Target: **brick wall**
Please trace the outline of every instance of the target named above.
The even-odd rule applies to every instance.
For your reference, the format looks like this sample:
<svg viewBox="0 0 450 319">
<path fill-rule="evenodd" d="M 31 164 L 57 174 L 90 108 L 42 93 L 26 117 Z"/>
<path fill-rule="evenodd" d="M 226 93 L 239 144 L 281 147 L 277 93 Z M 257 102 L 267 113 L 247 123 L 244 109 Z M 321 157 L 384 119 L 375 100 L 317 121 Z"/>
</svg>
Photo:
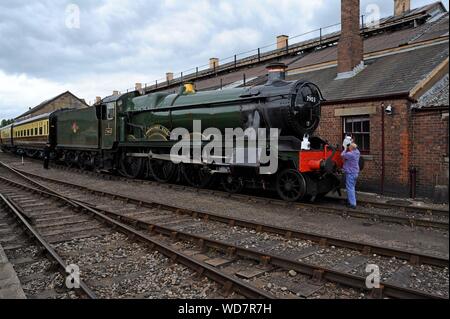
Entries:
<svg viewBox="0 0 450 319">
<path fill-rule="evenodd" d="M 439 110 L 432 110 L 430 111 L 420 111 L 412 113 L 411 127 L 412 137 L 412 147 L 411 151 L 412 155 L 411 165 L 417 169 L 417 192 L 418 196 L 423 196 L 432 197 L 435 185 L 448 185 L 449 181 L 448 160 L 448 144 L 449 140 L 448 129 L 448 116 L 443 118 L 443 111 Z M 448 115 L 448 108 L 446 112 Z"/>
<path fill-rule="evenodd" d="M 327 104 L 322 107 L 322 119 L 316 134 L 334 145 L 342 143 L 343 125 L 343 117 L 335 115 L 335 110 L 344 110 L 358 113 L 359 110 L 368 108 L 374 110 L 373 114 L 359 114 L 353 116 L 368 116 L 370 120 L 370 152 L 364 155 L 365 160 L 365 167 L 360 176 L 358 186 L 360 190 L 381 192 L 382 150 L 382 114 L 386 105 L 393 105 L 393 115 L 384 114 L 385 142 L 385 168 L 384 193 L 405 196 L 410 196 L 410 169 L 414 167 L 417 169 L 417 182 L 416 192 L 417 196 L 432 197 L 435 185 L 448 185 L 449 179 L 448 156 L 449 130 L 448 115 L 443 117 L 444 113 L 448 114 L 448 109 L 416 112 L 410 111 L 411 103 L 405 99 L 374 101 L 344 104 Z"/>
<path fill-rule="evenodd" d="M 357 110 L 363 108 L 371 107 L 376 111 L 369 115 L 359 114 L 353 116 L 368 116 L 370 119 L 370 153 L 363 155 L 366 160 L 364 169 L 361 173 L 358 187 L 362 190 L 380 192 L 381 188 L 382 154 L 382 112 L 384 112 L 384 106 L 392 105 L 394 111 L 393 115 L 385 115 L 385 167 L 384 192 L 388 194 L 409 195 L 409 173 L 410 149 L 410 130 L 408 125 L 410 113 L 409 109 L 410 103 L 404 99 L 390 100 L 352 103 L 350 104 L 328 104 L 323 106 L 321 123 L 316 134 L 333 144 L 342 144 L 343 122 L 343 117 L 339 116 L 335 116 L 335 110 L 343 108 Z"/>
</svg>

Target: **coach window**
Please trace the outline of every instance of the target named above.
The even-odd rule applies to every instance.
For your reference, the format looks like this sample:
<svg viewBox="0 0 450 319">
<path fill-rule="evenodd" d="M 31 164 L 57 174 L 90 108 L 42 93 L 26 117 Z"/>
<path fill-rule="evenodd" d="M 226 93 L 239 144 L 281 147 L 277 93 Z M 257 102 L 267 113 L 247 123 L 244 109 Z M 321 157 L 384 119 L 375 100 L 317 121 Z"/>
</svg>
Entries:
<svg viewBox="0 0 450 319">
<path fill-rule="evenodd" d="M 351 134 L 361 153 L 366 154 L 370 153 L 370 120 L 369 116 L 364 116 L 362 117 L 347 117 L 343 118 L 344 123 L 343 124 L 343 139 L 347 134 Z"/>
<path fill-rule="evenodd" d="M 39 128 L 39 135 L 43 135 L 43 129 L 41 125 Z"/>
<path fill-rule="evenodd" d="M 38 135 L 38 129 L 37 126 L 34 130 L 34 135 Z"/>
</svg>

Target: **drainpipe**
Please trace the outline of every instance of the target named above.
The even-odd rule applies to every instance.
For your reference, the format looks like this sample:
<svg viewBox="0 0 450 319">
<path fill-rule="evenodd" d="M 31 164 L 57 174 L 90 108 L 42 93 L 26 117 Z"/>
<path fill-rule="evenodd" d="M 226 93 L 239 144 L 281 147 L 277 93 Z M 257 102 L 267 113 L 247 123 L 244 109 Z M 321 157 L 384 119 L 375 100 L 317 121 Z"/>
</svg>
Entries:
<svg viewBox="0 0 450 319">
<path fill-rule="evenodd" d="M 415 199 L 416 195 L 416 188 L 417 170 L 414 166 L 413 168 L 411 168 L 409 172 L 410 174 L 410 198 Z"/>
<path fill-rule="evenodd" d="M 384 190 L 385 170 L 385 117 L 384 102 L 380 105 L 382 106 L 381 111 L 381 145 L 381 178 L 380 191 L 382 195 L 384 194 Z"/>
</svg>

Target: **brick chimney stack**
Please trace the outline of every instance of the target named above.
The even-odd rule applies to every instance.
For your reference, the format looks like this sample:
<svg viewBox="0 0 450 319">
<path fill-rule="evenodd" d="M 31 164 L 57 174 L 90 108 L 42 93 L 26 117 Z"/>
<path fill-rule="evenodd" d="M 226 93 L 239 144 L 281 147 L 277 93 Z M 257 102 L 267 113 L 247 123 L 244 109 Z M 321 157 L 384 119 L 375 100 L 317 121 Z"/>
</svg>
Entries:
<svg viewBox="0 0 450 319">
<path fill-rule="evenodd" d="M 341 34 L 338 45 L 338 66 L 337 70 L 338 74 L 338 79 L 352 77 L 362 69 L 364 65 L 363 60 L 363 41 L 360 32 L 360 0 L 341 0 Z"/>
<path fill-rule="evenodd" d="M 135 83 L 135 90 L 139 92 L 143 91 L 142 90 L 142 83 Z"/>
<path fill-rule="evenodd" d="M 209 61 L 209 68 L 212 69 L 217 68 L 219 65 L 219 59 L 217 58 L 210 58 Z"/>
<path fill-rule="evenodd" d="M 397 16 L 403 15 L 406 12 L 410 11 L 411 7 L 411 1 L 409 0 L 394 0 L 394 15 Z"/>
<path fill-rule="evenodd" d="M 286 47 L 288 44 L 289 36 L 285 35 L 280 35 L 276 37 L 277 43 L 277 49 L 281 49 L 286 48 Z"/>
<path fill-rule="evenodd" d="M 167 72 L 166 75 L 166 79 L 167 83 L 171 82 L 173 80 L 174 76 L 173 72 Z"/>
</svg>

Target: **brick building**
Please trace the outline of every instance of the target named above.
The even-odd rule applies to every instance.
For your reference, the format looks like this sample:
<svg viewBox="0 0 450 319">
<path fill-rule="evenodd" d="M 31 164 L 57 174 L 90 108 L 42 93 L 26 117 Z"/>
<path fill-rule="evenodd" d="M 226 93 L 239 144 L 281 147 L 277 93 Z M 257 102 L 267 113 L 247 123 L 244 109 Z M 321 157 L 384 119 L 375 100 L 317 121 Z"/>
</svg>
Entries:
<svg viewBox="0 0 450 319">
<path fill-rule="evenodd" d="M 29 109 L 28 111 L 15 118 L 16 121 L 26 119 L 38 115 L 51 112 L 59 109 L 66 108 L 81 108 L 88 107 L 85 101 L 77 97 L 68 91 L 62 93 L 57 96 L 45 101 L 34 107 Z"/>
<path fill-rule="evenodd" d="M 359 189 L 382 193 L 409 196 L 444 197 L 448 190 L 448 65 L 449 15 L 442 3 L 438 2 L 419 8 L 411 9 L 409 0 L 393 0 L 393 15 L 382 19 L 378 25 L 361 24 L 359 16 L 359 0 L 342 0 L 341 31 L 323 35 L 321 29 L 319 37 L 296 43 L 289 43 L 289 38 L 285 35 L 277 37 L 276 49 L 263 53 L 258 48 L 257 53 L 222 64 L 216 57 L 208 69 L 174 78 L 173 73 L 169 72 L 166 81 L 145 87 L 145 92 L 166 91 L 176 91 L 183 81 L 194 81 L 198 90 L 258 85 L 266 82 L 267 78 L 265 67 L 269 62 L 280 61 L 288 66 L 288 80 L 305 79 L 316 83 L 321 89 L 326 100 L 322 109 L 322 118 L 317 134 L 333 144 L 340 144 L 345 133 L 352 133 L 365 157 L 365 168 L 359 181 Z"/>
</svg>

